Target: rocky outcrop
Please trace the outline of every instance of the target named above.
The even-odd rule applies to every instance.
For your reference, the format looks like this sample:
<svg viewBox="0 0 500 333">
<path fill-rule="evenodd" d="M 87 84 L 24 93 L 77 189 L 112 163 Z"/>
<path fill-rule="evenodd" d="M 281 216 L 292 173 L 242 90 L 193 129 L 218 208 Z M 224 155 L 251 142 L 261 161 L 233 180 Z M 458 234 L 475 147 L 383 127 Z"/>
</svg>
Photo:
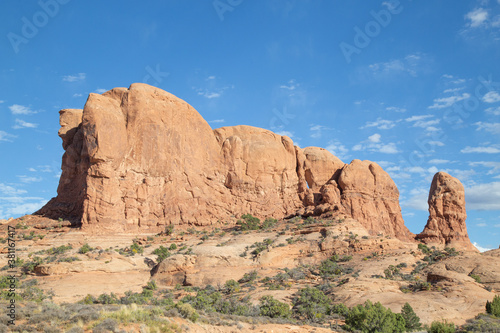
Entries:
<svg viewBox="0 0 500 333">
<path fill-rule="evenodd" d="M 197 111 L 184 101 L 160 89 L 144 84 L 135 83 L 128 88 L 116 88 L 103 94 L 90 94 L 83 110 L 62 110 L 60 135 L 65 149 L 58 195 L 37 213 L 56 218 L 72 218 L 89 230 L 144 230 L 159 231 L 169 224 L 205 225 L 232 220 L 240 215 L 249 213 L 261 218 L 271 217 L 281 218 L 298 214 L 313 215 L 334 212 L 356 218 L 373 233 L 381 233 L 410 241 L 413 236 L 404 225 L 399 204 L 399 192 L 391 178 L 375 162 L 354 160 L 348 165 L 324 149 L 315 147 L 299 148 L 290 139 L 267 130 L 248 126 L 225 127 L 213 130 Z"/>
<path fill-rule="evenodd" d="M 424 229 L 416 238 L 426 244 L 451 247 L 464 250 L 477 251 L 477 249 L 472 245 L 468 236 L 466 225 L 466 213 L 464 188 L 459 180 L 444 172 L 439 172 L 434 175 L 431 185 L 428 198 L 429 210 L 429 217 L 426 225 Z"/>
</svg>

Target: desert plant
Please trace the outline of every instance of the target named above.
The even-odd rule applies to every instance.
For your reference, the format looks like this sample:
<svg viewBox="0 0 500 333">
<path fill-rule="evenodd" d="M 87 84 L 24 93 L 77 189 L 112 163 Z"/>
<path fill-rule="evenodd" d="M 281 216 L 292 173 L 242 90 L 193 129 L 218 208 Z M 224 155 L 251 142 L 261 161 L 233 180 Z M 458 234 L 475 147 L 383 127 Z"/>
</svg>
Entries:
<svg viewBox="0 0 500 333">
<path fill-rule="evenodd" d="M 237 281 L 233 280 L 227 280 L 224 286 L 224 292 L 228 294 L 232 294 L 240 291 L 241 289 L 240 285 Z"/>
<path fill-rule="evenodd" d="M 245 214 L 241 216 L 242 220 L 238 220 L 236 224 L 240 226 L 241 231 L 253 230 L 257 230 L 261 228 L 260 221 L 261 220 L 255 217 L 254 217 L 250 214 Z"/>
<path fill-rule="evenodd" d="M 84 254 L 88 252 L 93 250 L 93 248 L 92 248 L 87 244 L 89 243 L 85 243 L 79 250 L 78 252 L 81 254 Z"/>
<path fill-rule="evenodd" d="M 245 273 L 243 277 L 239 280 L 237 281 L 240 283 L 246 283 L 251 282 L 257 279 L 258 275 L 257 271 L 255 270 L 252 271 L 248 273 Z"/>
<path fill-rule="evenodd" d="M 402 306 L 401 314 L 403 317 L 405 321 L 405 326 L 407 331 L 411 332 L 412 331 L 419 330 L 421 327 L 420 319 L 415 313 L 413 309 L 410 305 L 409 303 L 405 303 L 403 307 Z"/>
<path fill-rule="evenodd" d="M 365 333 L 378 332 L 405 332 L 405 320 L 401 314 L 394 314 L 391 310 L 384 307 L 378 302 L 374 304 L 367 300 L 364 305 L 358 305 L 352 308 L 347 315 L 345 321 L 345 329 L 352 331 L 358 330 Z"/>
<path fill-rule="evenodd" d="M 300 318 L 305 318 L 311 321 L 316 322 L 322 322 L 329 313 L 330 313 L 331 301 L 323 292 L 315 288 L 308 287 L 300 290 L 297 297 L 295 297 L 292 303 L 294 313 Z"/>
<path fill-rule="evenodd" d="M 154 250 L 152 253 L 158 256 L 157 261 L 157 262 L 161 262 L 162 261 L 171 255 L 168 248 L 164 247 L 165 246 L 160 245 L 160 247 Z"/>
<path fill-rule="evenodd" d="M 495 296 L 492 302 L 487 301 L 486 306 L 486 312 L 496 317 L 500 317 L 500 296 L 496 295 L 498 296 Z"/>
<path fill-rule="evenodd" d="M 270 295 L 267 295 L 260 298 L 259 308 L 260 312 L 260 315 L 269 317 L 274 318 L 289 318 L 291 315 L 291 311 L 289 305 L 274 299 L 274 297 Z"/>
<path fill-rule="evenodd" d="M 452 323 L 448 323 L 447 321 L 441 322 L 437 321 L 433 321 L 427 331 L 429 333 L 454 333 L 456 330 L 455 325 Z"/>
<path fill-rule="evenodd" d="M 199 317 L 199 315 L 197 312 L 190 304 L 180 302 L 176 304 L 177 311 L 178 310 L 182 317 L 183 317 L 192 321 L 192 322 L 196 322 Z"/>
</svg>

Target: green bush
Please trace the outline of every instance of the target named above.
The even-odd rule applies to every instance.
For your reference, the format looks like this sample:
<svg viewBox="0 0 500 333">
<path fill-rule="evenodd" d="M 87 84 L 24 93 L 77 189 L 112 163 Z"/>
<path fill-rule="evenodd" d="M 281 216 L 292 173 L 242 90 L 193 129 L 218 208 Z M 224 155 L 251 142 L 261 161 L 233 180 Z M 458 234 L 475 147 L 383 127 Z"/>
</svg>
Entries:
<svg viewBox="0 0 500 333">
<path fill-rule="evenodd" d="M 237 281 L 240 283 L 245 283 L 252 282 L 257 279 L 258 275 L 257 271 L 255 270 L 252 271 L 248 273 L 245 273 L 243 277 L 239 280 Z"/>
<path fill-rule="evenodd" d="M 322 322 L 325 318 L 330 312 L 331 304 L 331 299 L 326 296 L 323 292 L 315 288 L 308 287 L 300 290 L 297 297 L 295 297 L 292 303 L 294 313 L 300 318 L 305 318 L 308 320 L 315 322 Z"/>
<path fill-rule="evenodd" d="M 262 224 L 260 228 L 263 229 L 268 229 L 272 228 L 276 225 L 278 221 L 276 219 L 272 218 L 267 218 Z"/>
<path fill-rule="evenodd" d="M 119 302 L 118 298 L 117 297 L 114 293 L 110 293 L 109 295 L 105 293 L 104 293 L 100 295 L 99 295 L 96 301 L 97 303 L 104 304 L 118 304 Z"/>
<path fill-rule="evenodd" d="M 467 320 L 467 323 L 463 326 L 461 331 L 468 332 L 500 332 L 500 318 L 493 316 L 485 314 L 480 314 L 472 319 Z"/>
<path fill-rule="evenodd" d="M 418 249 L 419 249 L 423 252 L 421 253 L 427 254 L 431 252 L 428 246 L 422 243 L 418 244 Z"/>
<path fill-rule="evenodd" d="M 378 302 L 374 304 L 367 300 L 364 305 L 358 305 L 352 308 L 347 315 L 345 321 L 345 329 L 352 331 L 358 330 L 364 333 L 380 332 L 384 333 L 401 332 L 405 332 L 405 320 L 401 314 L 394 314 L 391 310 L 384 307 Z"/>
<path fill-rule="evenodd" d="M 342 267 L 339 266 L 336 262 L 331 260 L 332 259 L 328 259 L 323 261 L 322 261 L 319 267 L 319 273 L 322 278 L 327 279 L 325 278 L 330 278 L 338 276 L 342 274 Z"/>
<path fill-rule="evenodd" d="M 257 230 L 261 228 L 260 221 L 261 220 L 255 217 L 254 217 L 250 214 L 245 214 L 240 217 L 244 220 L 238 220 L 236 224 L 240 226 L 241 231 L 253 230 Z"/>
<path fill-rule="evenodd" d="M 84 254 L 88 252 L 93 250 L 93 248 L 91 248 L 88 244 L 87 242 L 86 244 L 85 244 L 80 248 L 78 252 L 81 254 Z"/>
<path fill-rule="evenodd" d="M 487 301 L 486 305 L 486 309 L 487 313 L 492 315 L 496 317 L 500 317 L 500 296 L 496 295 L 498 296 L 495 296 L 492 302 Z"/>
<path fill-rule="evenodd" d="M 177 311 L 178 310 L 182 317 L 183 317 L 192 321 L 192 322 L 196 322 L 199 317 L 199 315 L 197 312 L 190 304 L 180 302 L 176 304 Z"/>
<path fill-rule="evenodd" d="M 172 251 L 177 249 L 177 245 L 174 243 L 172 243 L 169 248 L 169 250 L 171 250 Z"/>
<path fill-rule="evenodd" d="M 402 306 L 401 314 L 403 317 L 405 321 L 405 326 L 406 330 L 411 332 L 412 331 L 419 330 L 421 327 L 420 319 L 415 313 L 413 309 L 410 305 L 409 303 L 405 303 L 403 307 Z"/>
<path fill-rule="evenodd" d="M 454 333 L 456 330 L 455 326 L 453 323 L 449 323 L 445 321 L 443 322 L 433 321 L 430 327 L 427 331 L 429 333 Z"/>
<path fill-rule="evenodd" d="M 169 249 L 161 245 L 159 248 L 155 249 L 152 253 L 158 256 L 158 257 L 157 261 L 160 262 L 162 261 L 171 255 L 171 254 L 169 251 Z"/>
<path fill-rule="evenodd" d="M 47 250 L 44 252 L 50 255 L 57 255 L 62 254 L 72 249 L 72 246 L 68 245 L 69 246 L 62 245 L 58 247 L 54 247 Z"/>
<path fill-rule="evenodd" d="M 224 289 L 225 293 L 230 294 L 232 294 L 240 291 L 241 289 L 240 285 L 237 281 L 233 280 L 229 280 L 225 282 Z"/>
<path fill-rule="evenodd" d="M 143 247 L 138 244 L 139 243 L 134 242 L 130 247 L 130 250 L 133 255 L 138 254 L 136 253 L 142 254 L 144 251 Z"/>
<path fill-rule="evenodd" d="M 259 308 L 261 316 L 265 316 L 273 318 L 289 318 L 291 315 L 291 311 L 289 305 L 285 303 L 279 301 L 275 299 L 271 295 L 267 295 L 260 298 Z"/>
<path fill-rule="evenodd" d="M 344 304 L 343 303 L 339 303 L 339 304 L 332 305 L 330 309 L 330 314 L 337 314 L 343 317 L 346 317 L 349 312 L 349 308 Z"/>
</svg>

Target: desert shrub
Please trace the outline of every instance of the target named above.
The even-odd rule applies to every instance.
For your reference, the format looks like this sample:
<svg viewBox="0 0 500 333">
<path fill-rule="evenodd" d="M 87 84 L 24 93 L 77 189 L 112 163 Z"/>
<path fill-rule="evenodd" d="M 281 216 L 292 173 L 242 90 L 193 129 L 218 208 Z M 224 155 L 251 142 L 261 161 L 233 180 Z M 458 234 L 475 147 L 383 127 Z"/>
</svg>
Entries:
<svg viewBox="0 0 500 333">
<path fill-rule="evenodd" d="M 421 327 L 420 319 L 415 313 L 413 309 L 410 305 L 409 303 L 405 303 L 403 307 L 402 306 L 401 314 L 405 321 L 405 326 L 406 330 L 411 332 L 412 331 L 419 330 Z"/>
<path fill-rule="evenodd" d="M 273 318 L 289 318 L 292 313 L 288 304 L 278 301 L 271 295 L 267 295 L 260 298 L 259 308 L 261 316 L 265 316 Z"/>
<path fill-rule="evenodd" d="M 110 293 L 109 295 L 105 293 L 104 293 L 100 295 L 99 295 L 96 300 L 96 303 L 103 304 L 118 304 L 119 302 L 118 298 L 117 297 L 114 293 Z"/>
<path fill-rule="evenodd" d="M 403 316 L 400 314 L 394 314 L 391 310 L 384 307 L 378 302 L 374 304 L 367 300 L 364 305 L 358 305 L 349 310 L 345 320 L 345 329 L 352 331 L 358 330 L 365 333 L 378 332 L 405 332 L 405 322 Z"/>
<path fill-rule="evenodd" d="M 171 255 L 168 248 L 161 245 L 160 246 L 160 247 L 154 250 L 152 253 L 153 254 L 157 255 L 158 257 L 157 261 L 160 262 L 162 261 Z"/>
<path fill-rule="evenodd" d="M 262 224 L 260 227 L 262 229 L 268 229 L 272 228 L 276 225 L 278 221 L 276 219 L 272 218 L 266 218 L 266 219 Z"/>
<path fill-rule="evenodd" d="M 322 278 L 327 279 L 325 278 L 330 278 L 338 276 L 342 274 L 342 267 L 339 266 L 336 262 L 331 260 L 332 259 L 328 259 L 323 261 L 322 261 L 319 267 L 319 273 Z"/>
<path fill-rule="evenodd" d="M 338 303 L 340 304 L 336 304 L 330 307 L 330 313 L 333 314 L 337 314 L 343 317 L 346 317 L 349 312 L 349 308 L 344 304 L 342 303 Z"/>
<path fill-rule="evenodd" d="M 169 250 L 171 250 L 172 251 L 177 249 L 177 245 L 174 243 L 172 243 L 169 248 Z"/>
<path fill-rule="evenodd" d="M 479 275 L 474 274 L 470 274 L 469 276 L 474 279 L 477 283 L 481 283 L 481 279 Z"/>
<path fill-rule="evenodd" d="M 297 297 L 295 297 L 292 303 L 294 313 L 300 318 L 305 318 L 308 320 L 315 322 L 322 322 L 329 313 L 330 313 L 331 301 L 323 292 L 315 288 L 308 287 L 300 290 Z"/>
<path fill-rule="evenodd" d="M 93 250 L 94 249 L 87 244 L 89 243 L 84 244 L 81 248 L 80 248 L 78 252 L 81 254 L 84 254 L 88 252 Z"/>
<path fill-rule="evenodd" d="M 431 251 L 428 246 L 422 243 L 418 244 L 418 249 L 421 250 L 422 253 L 427 254 L 431 252 Z"/>
<path fill-rule="evenodd" d="M 117 329 L 118 324 L 116 320 L 112 318 L 108 318 L 106 319 L 105 319 L 93 329 L 92 333 L 106 333 L 110 331 L 114 333 Z"/>
<path fill-rule="evenodd" d="M 256 256 L 265 250 L 267 250 L 269 247 L 274 241 L 270 239 L 264 239 L 263 242 L 257 242 L 251 245 L 250 247 L 255 249 L 250 253 L 253 254 L 255 258 Z"/>
<path fill-rule="evenodd" d="M 237 281 L 240 283 L 245 283 L 252 282 L 258 278 L 258 274 L 256 270 L 254 270 L 248 273 L 245 273 L 243 277 Z"/>
<path fill-rule="evenodd" d="M 62 245 L 60 246 L 51 248 L 45 251 L 46 254 L 53 255 L 57 255 L 62 254 L 72 249 L 72 246 L 68 245 L 69 246 Z"/>
<path fill-rule="evenodd" d="M 433 321 L 427 331 L 429 333 L 454 333 L 456 330 L 455 326 L 453 323 L 449 323 L 445 321 L 444 322 L 434 321 Z"/>
<path fill-rule="evenodd" d="M 227 280 L 224 286 L 224 292 L 227 294 L 232 294 L 240 291 L 241 289 L 240 285 L 237 281 L 233 280 Z"/>
<path fill-rule="evenodd" d="M 245 214 L 241 216 L 242 220 L 238 220 L 236 224 L 240 226 L 241 231 L 252 230 L 257 230 L 261 228 L 260 221 L 261 220 L 255 217 L 254 217 L 250 214 Z"/>
<path fill-rule="evenodd" d="M 496 317 L 500 317 L 500 296 L 496 295 L 498 296 L 495 296 L 492 302 L 487 301 L 486 306 L 486 312 Z"/>
<path fill-rule="evenodd" d="M 134 255 L 138 253 L 141 254 L 143 254 L 144 250 L 144 248 L 137 243 L 135 241 L 130 247 L 130 252 Z"/>
<path fill-rule="evenodd" d="M 467 320 L 467 323 L 463 325 L 462 330 L 465 332 L 500 332 L 500 318 L 484 314 L 480 314 L 472 319 Z"/>
<path fill-rule="evenodd" d="M 287 275 L 292 279 L 296 281 L 306 278 L 306 274 L 307 268 L 303 266 L 299 266 L 291 269 L 286 268 L 284 269 Z"/>
<path fill-rule="evenodd" d="M 188 303 L 186 303 L 180 302 L 176 304 L 176 308 L 181 316 L 184 318 L 188 319 L 193 322 L 196 322 L 199 317 L 199 315 L 195 309 Z"/>
</svg>

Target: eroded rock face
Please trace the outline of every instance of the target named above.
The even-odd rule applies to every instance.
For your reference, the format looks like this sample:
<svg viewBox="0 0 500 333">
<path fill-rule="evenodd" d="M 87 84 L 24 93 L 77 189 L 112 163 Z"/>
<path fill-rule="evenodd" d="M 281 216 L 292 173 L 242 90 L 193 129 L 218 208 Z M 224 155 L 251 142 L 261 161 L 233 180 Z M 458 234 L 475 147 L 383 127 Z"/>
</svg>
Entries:
<svg viewBox="0 0 500 333">
<path fill-rule="evenodd" d="M 358 220 L 369 230 L 375 233 L 382 233 L 385 235 L 395 236 L 401 239 L 410 240 L 415 236 L 405 227 L 402 217 L 399 202 L 399 192 L 395 184 L 388 174 L 376 163 L 368 161 L 353 160 L 350 164 L 345 166 L 342 170 L 338 179 L 338 182 L 341 194 L 341 204 L 348 215 Z"/>
<path fill-rule="evenodd" d="M 426 225 L 422 233 L 418 234 L 416 238 L 430 245 L 435 245 L 453 247 L 464 250 L 477 251 L 477 249 L 472 245 L 468 236 L 466 225 L 466 214 L 464 188 L 459 180 L 444 172 L 438 172 L 434 176 L 432 181 L 428 199 L 429 209 L 429 217 Z"/>
<path fill-rule="evenodd" d="M 399 193 L 392 179 L 375 162 L 355 160 L 347 165 L 325 149 L 314 147 L 300 148 L 294 145 L 291 139 L 263 129 L 247 126 L 225 127 L 213 130 L 197 111 L 184 101 L 160 89 L 144 84 L 133 84 L 128 88 L 116 88 L 101 95 L 91 93 L 83 110 L 62 110 L 60 135 L 63 140 L 64 154 L 58 195 L 37 213 L 55 218 L 72 217 L 89 230 L 162 230 L 166 224 L 183 224 L 204 225 L 227 221 L 246 213 L 262 218 L 270 217 L 281 218 L 297 214 L 316 215 L 333 211 L 355 218 L 373 233 L 381 233 L 409 241 L 413 236 L 404 225 L 399 204 Z"/>
</svg>

